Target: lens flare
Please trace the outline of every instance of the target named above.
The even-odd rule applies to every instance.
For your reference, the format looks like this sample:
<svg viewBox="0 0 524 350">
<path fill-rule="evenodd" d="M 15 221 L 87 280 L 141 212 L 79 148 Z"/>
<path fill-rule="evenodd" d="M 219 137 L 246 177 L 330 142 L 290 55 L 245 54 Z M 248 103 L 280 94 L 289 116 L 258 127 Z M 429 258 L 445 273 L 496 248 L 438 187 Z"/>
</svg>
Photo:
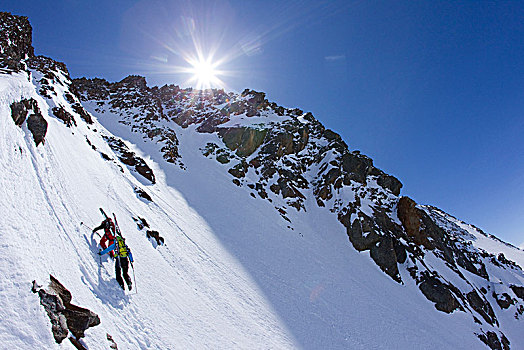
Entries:
<svg viewBox="0 0 524 350">
<path fill-rule="evenodd" d="M 222 87 L 223 85 L 221 81 L 218 77 L 221 73 L 220 71 L 216 69 L 218 64 L 216 62 L 212 62 L 210 58 L 206 59 L 200 58 L 197 60 L 187 60 L 192 67 L 188 69 L 188 73 L 192 74 L 190 81 L 196 83 L 196 89 L 204 89 L 216 87 Z"/>
</svg>

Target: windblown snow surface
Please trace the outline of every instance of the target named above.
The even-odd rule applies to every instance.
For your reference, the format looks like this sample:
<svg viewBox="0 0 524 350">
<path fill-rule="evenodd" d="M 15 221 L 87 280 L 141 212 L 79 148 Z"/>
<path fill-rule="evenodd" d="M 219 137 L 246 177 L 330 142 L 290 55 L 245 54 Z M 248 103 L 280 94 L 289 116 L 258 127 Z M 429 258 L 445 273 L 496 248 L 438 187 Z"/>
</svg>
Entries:
<svg viewBox="0 0 524 350">
<path fill-rule="evenodd" d="M 268 202 L 252 198 L 247 191 L 234 185 L 221 164 L 203 157 L 199 150 L 214 136 L 170 125 L 177 133 L 186 170 L 165 162 L 154 145 L 131 133 L 109 115 L 95 116 L 93 126 L 78 118 L 76 127 L 68 128 L 48 111 L 56 101 L 40 97 L 27 73 L 0 74 L 0 276 L 0 347 L 4 349 L 74 349 L 69 340 L 57 345 L 51 333 L 51 325 L 37 295 L 31 292 L 31 280 L 46 285 L 51 273 L 72 292 L 74 304 L 90 309 L 99 315 L 102 324 L 87 330 L 83 343 L 90 349 L 108 349 L 106 333 L 111 334 L 120 349 L 474 349 L 486 347 L 474 334 L 477 330 L 466 312 L 439 313 L 409 278 L 405 278 L 406 285 L 398 284 L 380 270 L 366 253 L 359 253 L 349 244 L 345 229 L 331 213 L 318 207 L 313 200 L 307 203 L 307 212 L 288 212 L 293 229 Z M 122 231 L 135 257 L 136 284 L 132 292 L 123 292 L 115 281 L 113 262 L 106 256 L 99 262 L 97 240 L 89 230 L 103 220 L 98 207 L 116 215 Z M 101 134 L 121 137 L 152 166 L 157 182 L 153 185 L 121 163 L 107 161 L 86 142 L 86 137 L 101 152 L 118 159 L 102 138 Z M 33 97 L 49 124 L 45 144 L 36 146 L 26 126 L 17 127 L 11 118 L 10 103 Z M 131 218 L 141 216 L 165 238 L 166 246 L 157 246 L 148 239 Z M 152 196 L 152 203 L 137 197 L 133 186 L 140 186 Z M 522 251 L 504 246 L 520 264 L 524 260 Z M 512 341 L 512 350 L 523 345 Z"/>
</svg>

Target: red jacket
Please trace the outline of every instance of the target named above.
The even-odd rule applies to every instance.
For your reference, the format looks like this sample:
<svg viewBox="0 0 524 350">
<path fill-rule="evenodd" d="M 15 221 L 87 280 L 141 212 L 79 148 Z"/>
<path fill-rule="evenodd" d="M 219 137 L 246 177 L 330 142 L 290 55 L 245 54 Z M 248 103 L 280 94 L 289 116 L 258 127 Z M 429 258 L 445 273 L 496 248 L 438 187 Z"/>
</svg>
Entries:
<svg viewBox="0 0 524 350">
<path fill-rule="evenodd" d="M 113 221 L 109 218 L 108 218 L 102 222 L 99 226 L 92 230 L 95 232 L 103 228 L 104 230 L 104 234 L 100 240 L 100 244 L 104 250 L 114 242 L 115 238 L 114 231 L 115 233 L 115 227 Z M 112 251 L 111 254 L 112 256 Z"/>
</svg>

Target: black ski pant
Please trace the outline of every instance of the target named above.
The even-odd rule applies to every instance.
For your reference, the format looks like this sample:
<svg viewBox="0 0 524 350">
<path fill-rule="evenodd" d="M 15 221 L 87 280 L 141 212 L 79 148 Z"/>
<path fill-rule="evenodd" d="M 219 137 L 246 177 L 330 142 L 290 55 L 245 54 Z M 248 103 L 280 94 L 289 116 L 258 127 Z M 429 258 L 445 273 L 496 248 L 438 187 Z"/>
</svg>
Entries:
<svg viewBox="0 0 524 350">
<path fill-rule="evenodd" d="M 115 265 L 116 279 L 120 286 L 124 289 L 124 282 L 122 278 L 122 273 L 123 271 L 123 276 L 128 286 L 131 285 L 131 281 L 130 277 L 128 273 L 129 267 L 129 262 L 127 257 L 117 257 L 115 261 Z"/>
</svg>

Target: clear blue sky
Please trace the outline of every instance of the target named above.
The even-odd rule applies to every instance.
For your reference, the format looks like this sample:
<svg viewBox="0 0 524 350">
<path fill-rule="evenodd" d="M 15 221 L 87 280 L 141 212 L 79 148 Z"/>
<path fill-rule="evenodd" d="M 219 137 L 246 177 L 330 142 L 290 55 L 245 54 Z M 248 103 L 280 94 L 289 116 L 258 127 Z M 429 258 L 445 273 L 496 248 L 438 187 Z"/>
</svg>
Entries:
<svg viewBox="0 0 524 350">
<path fill-rule="evenodd" d="M 524 2 L 466 1 L 459 2 L 421 1 L 196 1 L 142 0 L 82 1 L 78 0 L 36 1 L 4 0 L 0 9 L 29 17 L 34 29 L 35 52 L 66 62 L 72 76 L 102 77 L 112 81 L 119 80 L 129 74 L 145 75 L 150 85 L 173 83 L 183 85 L 188 77 L 174 72 L 173 67 L 185 64 L 182 56 L 193 51 L 192 40 L 197 39 L 205 52 L 216 50 L 215 58 L 227 58 L 221 69 L 232 74 L 221 77 L 230 90 L 240 91 L 247 87 L 266 92 L 269 99 L 288 107 L 297 107 L 311 112 L 325 125 L 341 134 L 350 147 L 372 157 L 379 168 L 398 177 L 404 184 L 403 192 L 422 204 L 432 204 L 505 240 L 517 245 L 524 243 Z"/>
</svg>

